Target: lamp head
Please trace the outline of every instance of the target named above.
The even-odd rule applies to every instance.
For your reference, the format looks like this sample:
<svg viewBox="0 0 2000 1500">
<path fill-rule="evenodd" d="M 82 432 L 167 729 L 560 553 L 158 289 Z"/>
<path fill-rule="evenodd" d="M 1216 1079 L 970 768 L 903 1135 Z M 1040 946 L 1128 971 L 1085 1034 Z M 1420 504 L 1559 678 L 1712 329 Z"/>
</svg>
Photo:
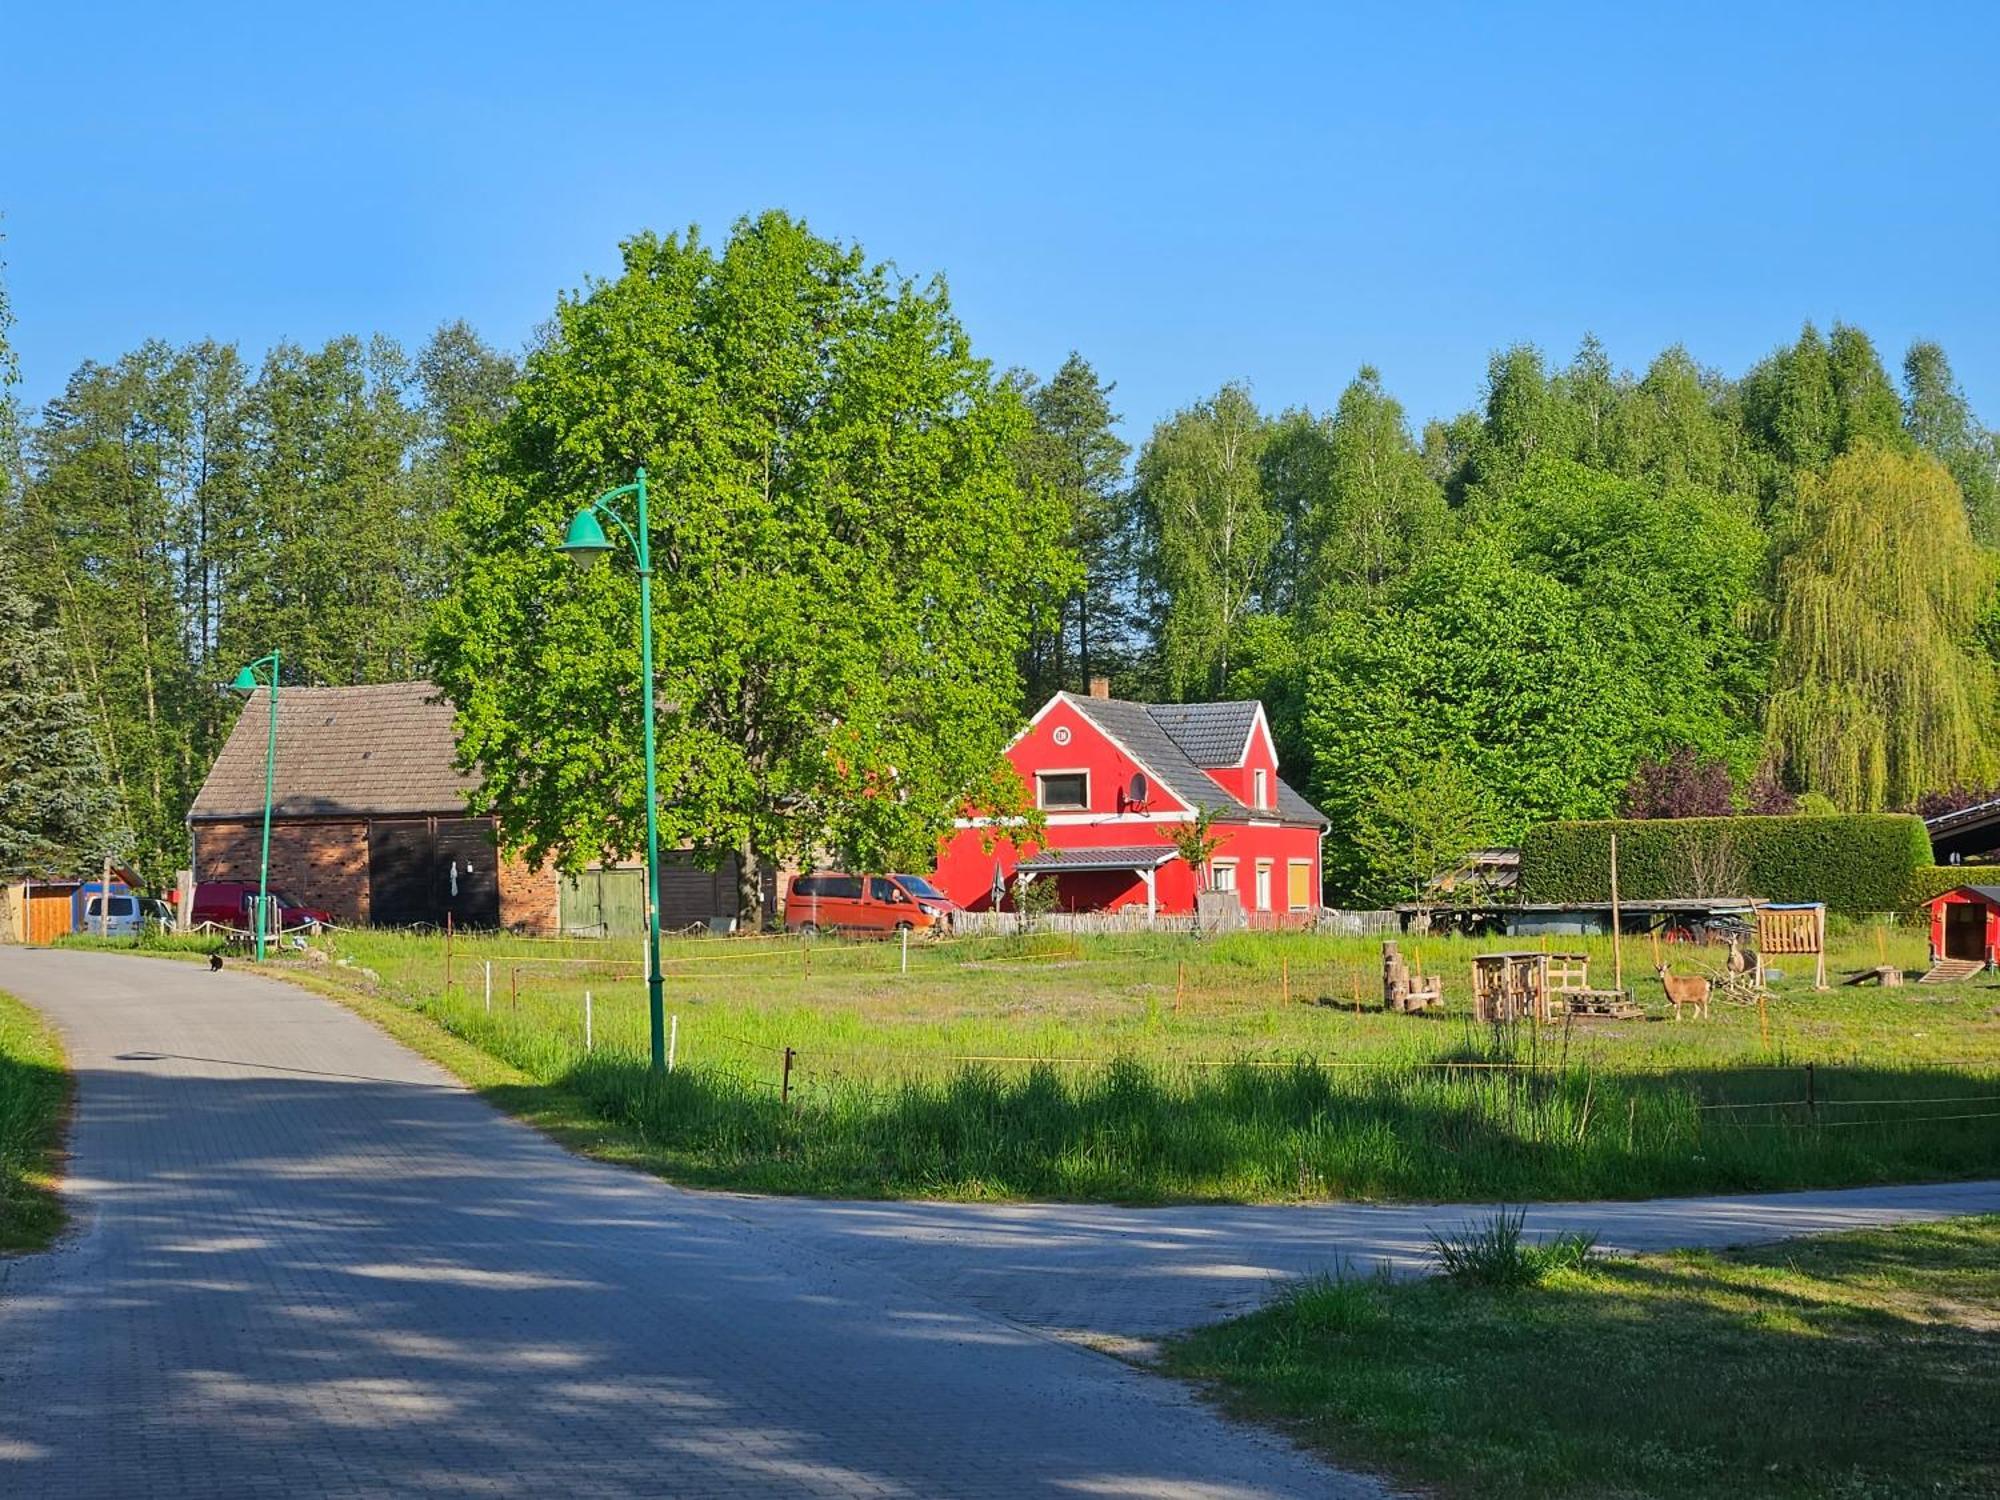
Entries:
<svg viewBox="0 0 2000 1500">
<path fill-rule="evenodd" d="M 240 692 L 252 692 L 260 685 L 251 666 L 246 665 L 240 669 L 231 685 L 234 690 Z"/>
<path fill-rule="evenodd" d="M 577 513 L 568 526 L 561 548 L 581 570 L 588 570 L 600 558 L 611 549 L 611 544 L 593 509 L 585 509 Z"/>
</svg>

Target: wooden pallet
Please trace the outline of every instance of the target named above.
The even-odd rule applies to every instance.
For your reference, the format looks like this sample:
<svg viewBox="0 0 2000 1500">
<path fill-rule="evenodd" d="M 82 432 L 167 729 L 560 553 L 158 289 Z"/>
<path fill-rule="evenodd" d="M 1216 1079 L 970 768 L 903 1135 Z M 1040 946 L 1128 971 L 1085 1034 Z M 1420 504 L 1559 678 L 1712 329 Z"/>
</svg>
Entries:
<svg viewBox="0 0 2000 1500">
<path fill-rule="evenodd" d="M 1645 1018 L 1645 1010 L 1624 991 L 1592 991 L 1563 992 L 1550 998 L 1565 1003 L 1569 1015 L 1574 1018 L 1633 1020 Z"/>
<path fill-rule="evenodd" d="M 1918 984 L 1956 983 L 1970 979 L 1985 967 L 1980 960 L 1959 960 L 1945 959 L 1938 962 L 1918 980 Z"/>
</svg>

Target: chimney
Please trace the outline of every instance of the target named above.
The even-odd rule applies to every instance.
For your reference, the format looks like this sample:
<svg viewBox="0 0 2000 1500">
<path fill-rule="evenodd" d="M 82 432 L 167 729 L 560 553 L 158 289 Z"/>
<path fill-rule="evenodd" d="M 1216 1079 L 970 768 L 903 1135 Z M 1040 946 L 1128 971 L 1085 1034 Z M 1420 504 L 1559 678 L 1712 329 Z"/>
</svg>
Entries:
<svg viewBox="0 0 2000 1500">
<path fill-rule="evenodd" d="M 1111 680 L 1108 676 L 1100 675 L 1094 675 L 1089 679 L 1088 696 L 1094 699 L 1108 699 L 1112 698 L 1111 685 Z"/>
</svg>

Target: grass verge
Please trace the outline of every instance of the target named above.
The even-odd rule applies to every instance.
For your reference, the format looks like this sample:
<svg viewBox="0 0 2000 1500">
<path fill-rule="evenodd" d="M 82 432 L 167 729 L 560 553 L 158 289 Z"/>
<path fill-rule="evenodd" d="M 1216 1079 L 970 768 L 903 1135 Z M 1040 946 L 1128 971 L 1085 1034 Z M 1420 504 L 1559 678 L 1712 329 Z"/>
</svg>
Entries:
<svg viewBox="0 0 2000 1500">
<path fill-rule="evenodd" d="M 60 1044 L 44 1020 L 18 1000 L 0 991 L 0 1253 L 28 1252 L 45 1248 L 63 1228 L 65 1216 L 57 1186 L 60 1177 L 61 1143 L 71 1095 L 71 1080 Z"/>
<path fill-rule="evenodd" d="M 2000 1391 L 2000 1215 L 1802 1240 L 1750 1250 L 1577 1262 L 1523 1286 L 1337 1278 L 1296 1286 L 1258 1314 L 1191 1334 L 1168 1346 L 1165 1368 L 1206 1385 L 1237 1415 L 1278 1422 L 1307 1444 L 1446 1496 L 1535 1497 L 1731 1495 L 1746 1500 L 2000 1494 L 2000 1445 L 1991 1420 Z"/>
</svg>

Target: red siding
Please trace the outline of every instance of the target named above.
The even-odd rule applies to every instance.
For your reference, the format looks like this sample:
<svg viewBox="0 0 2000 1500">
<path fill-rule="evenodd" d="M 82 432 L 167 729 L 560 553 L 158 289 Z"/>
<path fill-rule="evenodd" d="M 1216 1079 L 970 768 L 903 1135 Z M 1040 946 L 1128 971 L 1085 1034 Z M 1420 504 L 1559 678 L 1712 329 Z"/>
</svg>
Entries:
<svg viewBox="0 0 2000 1500">
<path fill-rule="evenodd" d="M 1151 793 L 1143 807 L 1130 806 L 1125 795 L 1140 766 L 1066 701 L 1056 700 L 1009 751 L 1009 757 L 1033 794 L 1038 771 L 1086 771 L 1089 775 L 1089 807 L 1081 812 L 1050 812 L 1047 844 L 1060 849 L 1142 846 L 1171 849 L 1170 828 L 1188 817 L 1188 807 L 1166 791 L 1149 772 Z M 1256 861 L 1271 860 L 1271 911 L 1281 916 L 1288 910 L 1289 862 L 1309 862 L 1308 895 L 1311 907 L 1320 901 L 1319 831 L 1312 827 L 1249 822 L 1216 825 L 1214 832 L 1222 841 L 1215 859 L 1237 861 L 1237 888 L 1246 911 L 1254 909 Z M 1019 858 L 1039 851 L 1032 842 L 1020 850 L 1002 838 L 990 852 L 980 846 L 985 829 L 962 828 L 942 846 L 934 880 L 944 892 L 969 909 L 988 910 L 996 861 L 1009 887 Z M 1058 878 L 1058 906 L 1074 910 L 1114 909 L 1146 903 L 1146 886 L 1137 876 L 1119 872 L 1082 872 Z M 1190 914 L 1195 906 L 1195 879 L 1186 864 L 1175 856 L 1156 876 L 1157 908 L 1162 914 Z M 1225 775 L 1241 778 L 1247 791 L 1250 767 L 1261 764 L 1267 772 L 1275 799 L 1276 766 L 1267 735 L 1259 725 L 1248 766 L 1212 774 L 1223 785 Z M 1067 731 L 1067 743 L 1057 744 L 1059 731 Z"/>
</svg>

